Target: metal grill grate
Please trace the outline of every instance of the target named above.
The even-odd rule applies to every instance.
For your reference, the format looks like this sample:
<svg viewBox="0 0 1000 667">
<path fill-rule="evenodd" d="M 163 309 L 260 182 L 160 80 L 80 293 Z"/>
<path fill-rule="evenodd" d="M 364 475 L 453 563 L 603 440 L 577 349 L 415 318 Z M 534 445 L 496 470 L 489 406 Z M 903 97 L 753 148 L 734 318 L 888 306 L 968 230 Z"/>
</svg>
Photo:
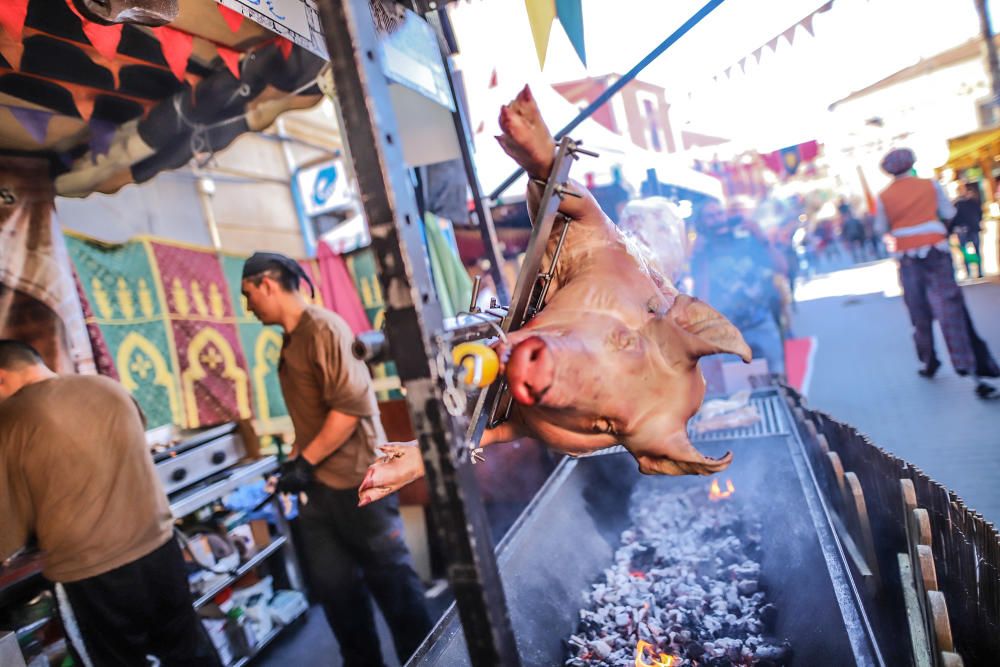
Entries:
<svg viewBox="0 0 1000 667">
<path fill-rule="evenodd" d="M 752 425 L 744 427 L 729 429 L 725 429 L 699 434 L 694 431 L 693 425 L 699 421 L 701 414 L 697 414 L 689 421 L 688 428 L 689 437 L 692 443 L 721 441 L 786 435 L 790 434 L 787 414 L 783 406 L 781 397 L 773 390 L 759 391 L 751 397 L 750 403 L 756 407 L 761 417 L 759 421 Z M 589 456 L 619 453 L 627 450 L 619 444 L 584 455 Z"/>
<path fill-rule="evenodd" d="M 776 393 L 768 392 L 763 394 L 757 394 L 751 397 L 750 403 L 756 407 L 761 419 L 750 426 L 712 431 L 699 434 L 693 431 L 693 427 L 700 419 L 700 413 L 691 419 L 688 426 L 689 436 L 692 442 L 700 442 L 775 436 L 788 434 L 789 430 L 786 413 L 781 404 L 782 400 Z"/>
</svg>

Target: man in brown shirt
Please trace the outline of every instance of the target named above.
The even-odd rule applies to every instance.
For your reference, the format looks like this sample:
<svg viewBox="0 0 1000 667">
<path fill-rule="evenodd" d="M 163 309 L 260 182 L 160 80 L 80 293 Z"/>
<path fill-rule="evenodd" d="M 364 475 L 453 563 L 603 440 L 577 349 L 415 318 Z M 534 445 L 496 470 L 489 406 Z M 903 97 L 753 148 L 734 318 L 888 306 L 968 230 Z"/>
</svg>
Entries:
<svg viewBox="0 0 1000 667">
<path fill-rule="evenodd" d="M 375 597 L 392 631 L 398 658 L 405 663 L 432 627 L 421 586 L 405 543 L 396 495 L 358 508 L 358 488 L 375 457 L 376 444 L 386 441 L 368 368 L 351 354 L 352 332 L 344 320 L 334 313 L 308 304 L 298 290 L 300 278 L 312 283 L 295 260 L 273 253 L 255 253 L 244 265 L 242 288 L 249 309 L 262 323 L 282 326 L 285 336 L 279 367 L 279 379 L 295 432 L 294 456 L 282 466 L 278 489 L 289 493 L 306 493 L 299 520 L 312 584 L 340 646 L 345 667 L 383 665 L 369 592 Z"/>
<path fill-rule="evenodd" d="M 0 562 L 18 550 L 33 536 L 44 555 L 44 574 L 49 580 L 63 584 L 92 664 L 103 666 L 146 665 L 146 655 L 156 655 L 162 665 L 219 666 L 218 657 L 192 607 L 182 555 L 172 536 L 172 520 L 166 497 L 155 472 L 146 442 L 142 413 L 126 390 L 114 380 L 98 376 L 60 376 L 49 370 L 35 350 L 22 342 L 0 339 L 0 522 Z"/>
</svg>

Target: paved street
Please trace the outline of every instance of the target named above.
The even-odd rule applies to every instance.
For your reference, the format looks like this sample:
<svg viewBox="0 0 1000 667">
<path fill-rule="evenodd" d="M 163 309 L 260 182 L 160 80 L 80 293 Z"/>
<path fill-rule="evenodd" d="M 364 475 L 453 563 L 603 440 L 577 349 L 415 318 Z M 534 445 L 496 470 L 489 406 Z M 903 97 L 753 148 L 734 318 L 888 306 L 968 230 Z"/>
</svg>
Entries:
<svg viewBox="0 0 1000 667">
<path fill-rule="evenodd" d="M 800 306 L 794 330 L 795 336 L 814 336 L 819 340 L 808 395 L 809 403 L 868 434 L 877 445 L 915 464 L 934 479 L 955 490 L 973 508 L 995 523 L 1000 522 L 1000 401 L 984 402 L 974 398 L 972 381 L 954 375 L 940 331 L 936 331 L 938 355 L 944 363 L 935 380 L 919 378 L 909 321 L 897 284 L 895 265 L 889 260 L 819 276 L 799 289 Z M 962 287 L 976 328 L 996 356 L 1000 351 L 1000 282 L 981 282 Z"/>
</svg>

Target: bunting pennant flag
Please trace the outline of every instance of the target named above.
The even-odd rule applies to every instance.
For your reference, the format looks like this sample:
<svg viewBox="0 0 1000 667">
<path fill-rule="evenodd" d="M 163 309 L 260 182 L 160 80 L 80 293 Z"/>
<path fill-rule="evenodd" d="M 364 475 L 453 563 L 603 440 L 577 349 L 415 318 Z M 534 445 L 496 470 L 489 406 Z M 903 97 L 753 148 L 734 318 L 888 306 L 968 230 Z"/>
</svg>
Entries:
<svg viewBox="0 0 1000 667">
<path fill-rule="evenodd" d="M 556 16 L 556 9 L 555 0 L 525 0 L 526 9 L 540 68 L 544 69 L 544 65 L 551 31 L 552 23 Z"/>
<path fill-rule="evenodd" d="M 727 79 L 729 79 L 731 74 L 732 67 L 728 67 L 724 70 L 724 74 Z"/>
<path fill-rule="evenodd" d="M 223 62 L 236 79 L 240 80 L 240 71 L 239 67 L 240 53 L 237 51 L 221 45 L 216 45 L 216 49 L 219 56 Z"/>
<path fill-rule="evenodd" d="M 47 137 L 49 123 L 54 113 L 48 111 L 14 106 L 7 106 L 7 108 L 18 122 L 31 136 L 38 143 L 44 145 Z"/>
<path fill-rule="evenodd" d="M 96 97 L 95 91 L 72 85 L 62 84 L 70 92 L 80 116 L 83 120 L 89 122 L 93 113 Z"/>
<path fill-rule="evenodd" d="M 584 66 L 587 64 L 585 47 L 582 0 L 555 0 L 556 14 L 573 47 Z"/>
<path fill-rule="evenodd" d="M 167 26 L 160 26 L 152 29 L 160 43 L 162 52 L 167 63 L 174 75 L 179 81 L 184 82 L 189 58 L 193 49 L 193 35 Z"/>
<path fill-rule="evenodd" d="M 814 15 L 810 15 L 804 19 L 801 24 L 810 36 L 815 36 L 813 25 L 813 21 Z"/>
<path fill-rule="evenodd" d="M 139 404 L 146 416 L 148 428 L 172 424 L 186 425 L 179 388 L 177 367 L 155 270 L 146 243 L 141 241 L 109 246 L 66 233 L 66 244 L 91 314 L 86 323 L 99 329 L 118 378 Z"/>
<path fill-rule="evenodd" d="M 277 46 L 284 59 L 287 60 L 289 57 L 291 52 L 294 45 L 291 41 L 286 38 L 282 37 L 277 37 Z"/>
<path fill-rule="evenodd" d="M 240 28 L 244 19 L 243 15 L 221 4 L 217 3 L 216 5 L 219 12 L 229 28 L 231 32 L 236 33 Z"/>
<path fill-rule="evenodd" d="M 242 268 L 246 258 L 240 256 L 222 255 L 221 262 L 235 313 L 236 325 L 249 372 L 255 416 L 264 423 L 288 415 L 278 376 L 278 368 L 283 339 L 281 328 L 274 326 L 263 326 L 255 316 L 247 310 L 246 301 L 241 292 Z M 263 432 L 270 430 L 265 426 Z"/>
<path fill-rule="evenodd" d="M 745 57 L 741 58 L 738 62 L 738 66 L 741 71 L 745 72 L 745 66 L 747 58 Z"/>
<path fill-rule="evenodd" d="M 877 203 L 874 195 L 871 190 L 862 168 L 859 164 L 856 168 L 858 174 L 865 200 L 868 214 L 875 216 L 877 212 Z"/>
<path fill-rule="evenodd" d="M 88 40 L 100 54 L 109 60 L 113 60 L 116 54 L 121 39 L 123 24 L 100 25 L 90 21 L 81 15 L 75 6 L 73 0 L 66 0 L 67 5 L 73 13 L 80 20 L 83 31 Z"/>
<path fill-rule="evenodd" d="M 815 36 L 815 32 L 814 19 L 815 15 L 829 11 L 832 8 L 834 0 L 830 0 L 816 10 L 766 42 L 766 43 L 750 53 L 759 65 L 763 50 L 766 46 L 772 53 L 776 53 L 779 41 L 783 37 L 788 41 L 789 45 L 793 45 L 796 28 L 801 24 L 810 36 Z M 749 57 L 745 55 L 738 63 L 739 68 L 745 71 L 744 64 Z M 725 70 L 727 79 L 729 77 L 729 73 L 733 66 L 731 66 Z"/>
<path fill-rule="evenodd" d="M 793 45 L 794 35 L 798 24 L 795 24 L 784 31 L 781 36 L 785 38 L 788 41 L 789 45 Z"/>
<path fill-rule="evenodd" d="M 496 67 L 492 71 L 488 85 L 488 88 L 491 89 L 497 87 L 498 83 L 498 77 Z"/>
<path fill-rule="evenodd" d="M 3 0 L 0 4 L 0 28 L 15 41 L 20 42 L 22 38 L 22 32 L 27 14 L 29 0 Z"/>
<path fill-rule="evenodd" d="M 234 313 L 226 280 L 217 256 L 214 252 L 147 240 L 163 292 L 172 344 L 177 356 L 180 385 L 180 395 L 188 428 L 195 428 L 251 417 L 250 380 L 234 319 Z"/>
<path fill-rule="evenodd" d="M 24 48 L 23 43 L 7 37 L 6 33 L 0 33 L 0 54 L 13 70 L 19 70 Z"/>
</svg>

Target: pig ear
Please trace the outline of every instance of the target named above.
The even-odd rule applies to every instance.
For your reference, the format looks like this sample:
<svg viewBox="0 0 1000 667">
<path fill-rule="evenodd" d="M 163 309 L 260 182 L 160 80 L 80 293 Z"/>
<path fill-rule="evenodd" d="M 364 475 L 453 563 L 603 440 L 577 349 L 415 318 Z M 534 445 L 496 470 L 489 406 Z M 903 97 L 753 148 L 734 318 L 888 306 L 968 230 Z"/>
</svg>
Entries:
<svg viewBox="0 0 1000 667">
<path fill-rule="evenodd" d="M 695 360 L 703 356 L 719 353 L 730 353 L 738 355 L 745 362 L 750 362 L 752 358 L 751 350 L 744 340 L 739 330 L 722 315 L 706 303 L 684 294 L 680 294 L 676 298 L 672 306 L 664 316 L 690 335 L 685 337 L 691 358 Z"/>
<path fill-rule="evenodd" d="M 679 430 L 657 445 L 642 448 L 640 453 L 634 450 L 632 452 L 638 463 L 640 472 L 650 475 L 709 475 L 722 471 L 732 463 L 733 455 L 729 452 L 719 459 L 714 459 L 701 454 L 690 442 L 685 431 Z"/>
</svg>

